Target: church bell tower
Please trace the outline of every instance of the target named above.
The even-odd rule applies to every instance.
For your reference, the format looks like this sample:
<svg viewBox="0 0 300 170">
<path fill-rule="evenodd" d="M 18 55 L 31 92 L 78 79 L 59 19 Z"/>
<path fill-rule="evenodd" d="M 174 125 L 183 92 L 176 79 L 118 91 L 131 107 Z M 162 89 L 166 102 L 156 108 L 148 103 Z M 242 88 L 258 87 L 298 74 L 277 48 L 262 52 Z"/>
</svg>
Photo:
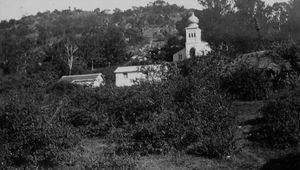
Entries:
<svg viewBox="0 0 300 170">
<path fill-rule="evenodd" d="M 207 54 L 210 50 L 208 43 L 202 41 L 201 38 L 201 30 L 199 27 L 198 22 L 199 24 L 199 19 L 195 16 L 194 11 L 189 19 L 189 23 L 190 23 L 188 27 L 186 27 L 186 58 L 190 58 L 196 56 L 201 56 Z"/>
</svg>

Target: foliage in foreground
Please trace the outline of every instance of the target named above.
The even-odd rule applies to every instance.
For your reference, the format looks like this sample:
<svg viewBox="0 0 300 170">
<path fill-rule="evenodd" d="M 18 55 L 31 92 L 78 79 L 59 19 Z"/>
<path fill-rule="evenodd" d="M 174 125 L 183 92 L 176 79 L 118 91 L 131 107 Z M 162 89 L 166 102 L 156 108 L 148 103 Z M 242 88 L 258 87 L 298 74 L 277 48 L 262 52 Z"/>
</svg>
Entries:
<svg viewBox="0 0 300 170">
<path fill-rule="evenodd" d="M 270 99 L 266 103 L 261 110 L 263 114 L 265 123 L 258 135 L 267 144 L 272 147 L 281 148 L 285 148 L 293 146 L 297 146 L 300 142 L 300 89 L 299 87 L 295 89 L 286 89 L 275 95 Z"/>
<path fill-rule="evenodd" d="M 10 94 L 11 96 L 7 97 L 5 102 L 0 109 L 0 143 L 3 151 L 0 157 L 1 164 L 5 166 L 23 166 L 32 168 L 41 166 L 44 167 L 52 167 L 58 165 L 63 157 L 62 152 L 74 146 L 78 142 L 79 137 L 74 128 L 55 117 L 53 115 L 51 111 L 46 109 L 42 109 L 40 101 L 42 100 L 43 96 L 36 95 L 31 92 L 19 91 L 15 91 Z"/>
<path fill-rule="evenodd" d="M 167 64 L 168 70 L 163 81 L 150 83 L 143 82 L 138 86 L 119 88 L 109 86 L 93 89 L 67 84 L 58 84 L 45 89 L 37 87 L 31 89 L 30 85 L 22 90 L 15 90 L 7 89 L 1 97 L 6 99 L 1 108 L 1 141 L 6 148 L 7 154 L 2 155 L 2 159 L 7 165 L 18 166 L 55 166 L 59 164 L 66 164 L 68 160 L 64 153 L 78 143 L 78 138 L 89 137 L 106 137 L 110 143 L 116 144 L 116 153 L 121 154 L 159 154 L 166 153 L 174 149 L 187 151 L 188 153 L 217 158 L 229 155 L 234 151 L 233 132 L 236 126 L 234 115 L 224 97 L 217 90 L 219 85 L 217 79 L 221 70 L 220 58 L 213 56 L 205 58 L 195 58 L 177 65 Z"/>
<path fill-rule="evenodd" d="M 234 117 L 229 105 L 224 98 L 217 90 L 219 85 L 217 80 L 221 65 L 217 57 L 212 56 L 207 58 L 197 58 L 181 63 L 178 66 L 167 64 L 169 72 L 162 76 L 168 77 L 160 83 L 143 83 L 138 86 L 119 88 L 115 88 L 107 86 L 97 89 L 86 89 L 78 87 L 68 92 L 64 90 L 64 85 L 59 85 L 49 90 L 49 93 L 56 91 L 57 94 L 63 93 L 70 98 L 70 102 L 66 108 L 66 114 L 67 121 L 89 137 L 106 137 L 113 143 L 119 144 L 116 152 L 126 154 L 136 153 L 145 154 L 159 154 L 168 152 L 173 148 L 181 150 L 186 150 L 190 153 L 212 157 L 221 157 L 231 153 L 234 149 L 233 136 L 232 132 L 235 125 Z"/>
<path fill-rule="evenodd" d="M 222 77 L 221 79 L 222 87 L 221 87 L 223 91 L 229 94 L 234 99 L 246 101 L 260 100 L 265 99 L 268 93 L 271 89 L 271 82 L 270 78 L 266 75 L 265 71 L 261 69 L 246 69 L 242 67 L 241 68 L 237 70 L 231 75 L 226 77 Z"/>
<path fill-rule="evenodd" d="M 269 64 L 269 66 L 264 68 L 259 68 L 259 66 L 248 66 L 252 64 L 246 63 L 242 63 L 235 65 L 233 63 L 233 68 L 225 69 L 220 79 L 220 87 L 222 91 L 228 94 L 232 99 L 239 100 L 247 101 L 260 100 L 267 99 L 268 94 L 275 91 L 296 86 L 295 82 L 300 72 L 300 49 L 299 42 L 287 41 L 289 42 L 283 42 L 273 45 L 273 48 L 262 56 L 256 56 L 259 58 L 267 58 L 267 60 L 261 63 L 261 65 L 268 64 L 268 59 L 273 60 L 274 64 Z M 255 58 L 253 56 L 253 61 Z M 275 67 L 272 69 L 270 68 Z"/>
<path fill-rule="evenodd" d="M 196 58 L 176 66 L 169 66 L 169 73 L 167 81 L 157 84 L 144 84 L 138 87 L 120 89 L 122 90 L 115 96 L 122 96 L 117 101 L 118 104 L 121 100 L 124 105 L 114 104 L 114 113 L 120 117 L 123 123 L 119 124 L 113 128 L 110 135 L 112 140 L 119 141 L 120 146 L 119 151 L 125 153 L 139 152 L 143 154 L 156 154 L 165 153 L 169 151 L 173 148 L 204 156 L 215 157 L 221 157 L 229 154 L 234 150 L 233 135 L 233 130 L 235 126 L 235 119 L 228 103 L 226 103 L 223 96 L 217 92 L 218 86 L 218 81 L 216 81 L 221 66 L 218 60 L 214 56 L 206 58 Z"/>
</svg>

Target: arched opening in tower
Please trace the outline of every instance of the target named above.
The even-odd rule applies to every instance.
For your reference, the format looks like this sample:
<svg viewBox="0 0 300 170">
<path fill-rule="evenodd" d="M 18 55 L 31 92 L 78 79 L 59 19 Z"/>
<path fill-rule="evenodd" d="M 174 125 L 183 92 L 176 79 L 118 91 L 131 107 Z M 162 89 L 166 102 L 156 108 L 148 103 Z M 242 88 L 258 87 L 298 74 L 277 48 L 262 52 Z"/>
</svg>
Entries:
<svg viewBox="0 0 300 170">
<path fill-rule="evenodd" d="M 196 51 L 194 47 L 190 49 L 190 57 L 192 57 L 190 58 L 195 57 L 196 53 Z"/>
</svg>

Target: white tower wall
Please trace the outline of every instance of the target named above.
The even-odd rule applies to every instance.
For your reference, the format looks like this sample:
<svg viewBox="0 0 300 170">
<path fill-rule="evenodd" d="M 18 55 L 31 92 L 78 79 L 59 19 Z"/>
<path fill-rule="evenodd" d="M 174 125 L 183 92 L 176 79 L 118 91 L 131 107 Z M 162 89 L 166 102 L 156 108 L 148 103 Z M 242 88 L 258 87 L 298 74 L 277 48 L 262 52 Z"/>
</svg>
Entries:
<svg viewBox="0 0 300 170">
<path fill-rule="evenodd" d="M 186 48 L 186 52 L 187 58 L 189 58 L 191 57 L 190 54 L 191 49 L 194 48 L 195 50 L 195 55 L 198 56 L 203 55 L 202 48 L 203 50 L 204 45 L 202 41 L 201 40 L 201 29 L 197 28 L 186 28 L 186 45 L 185 43 Z"/>
<path fill-rule="evenodd" d="M 205 55 L 212 50 L 211 49 L 208 43 L 203 41 L 202 40 L 202 35 L 201 37 L 202 32 L 198 25 L 199 21 L 199 20 L 193 13 L 191 17 L 189 19 L 189 23 L 190 23 L 188 27 L 186 27 L 186 41 L 185 46 L 186 48 L 178 52 L 173 55 L 173 61 L 176 62 L 191 58 L 191 56 L 190 54 L 192 49 L 194 48 L 195 56 L 200 56 Z M 182 54 L 185 53 L 184 55 Z"/>
<path fill-rule="evenodd" d="M 186 28 L 186 54 L 187 58 L 191 58 L 190 53 L 191 49 L 194 48 L 195 50 L 195 56 L 199 56 L 207 54 L 211 50 L 207 42 L 203 42 L 201 36 L 202 32 L 198 25 L 199 20 L 193 13 L 189 20 L 191 24 Z"/>
</svg>

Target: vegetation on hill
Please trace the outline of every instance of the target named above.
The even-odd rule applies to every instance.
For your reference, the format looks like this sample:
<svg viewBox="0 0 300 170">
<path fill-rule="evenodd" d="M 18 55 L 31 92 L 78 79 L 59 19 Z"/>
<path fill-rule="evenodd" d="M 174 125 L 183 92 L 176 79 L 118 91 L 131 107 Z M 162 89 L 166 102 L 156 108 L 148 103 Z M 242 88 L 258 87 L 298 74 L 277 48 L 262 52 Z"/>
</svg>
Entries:
<svg viewBox="0 0 300 170">
<path fill-rule="evenodd" d="M 282 43 L 279 45 L 275 45 L 272 50 L 253 53 L 242 55 L 236 58 L 234 61 L 227 65 L 223 71 L 220 81 L 221 81 L 221 90 L 229 94 L 233 99 L 250 101 L 253 100 L 259 100 L 266 99 L 270 92 L 292 87 L 293 88 L 298 86 L 299 73 L 300 59 L 300 52 L 299 43 L 291 42 L 286 43 Z"/>
<path fill-rule="evenodd" d="M 142 155 L 167 153 L 174 149 L 209 157 L 222 157 L 232 154 L 235 150 L 233 139 L 234 130 L 236 127 L 234 113 L 222 95 L 217 92 L 218 86 L 217 78 L 221 71 L 218 57 L 213 56 L 206 58 L 196 58 L 178 66 L 166 64 L 170 71 L 162 76 L 167 77 L 160 83 L 143 83 L 139 86 L 135 86 L 128 88 L 118 88 L 107 86 L 95 89 L 90 89 L 70 84 L 59 83 L 48 88 L 21 85 L 22 89 L 5 89 L 1 96 L 3 100 L 0 117 L 1 125 L 1 145 L 6 147 L 1 159 L 3 164 L 13 166 L 36 166 L 49 167 L 61 164 L 66 165 L 69 160 L 65 153 L 80 141 L 76 140 L 85 137 L 105 137 L 115 146 L 117 154 L 137 154 Z"/>
<path fill-rule="evenodd" d="M 99 9 L 92 11 L 68 10 L 39 13 L 37 15 L 24 17 L 20 20 L 1 21 L 0 26 L 0 149 L 0 167 L 42 168 L 71 167 L 79 164 L 80 168 L 108 168 L 104 166 L 126 164 L 133 166 L 135 160 L 145 155 L 179 152 L 208 158 L 229 159 L 239 154 L 245 145 L 240 146 L 239 140 L 249 140 L 237 133 L 245 128 L 237 121 L 238 117 L 231 100 L 266 100 L 260 112 L 262 113 L 257 131 L 250 130 L 250 137 L 260 139 L 264 142 L 272 141 L 263 147 L 282 148 L 299 147 L 299 70 L 300 66 L 299 29 L 299 0 L 293 0 L 288 3 L 276 3 L 270 7 L 260 0 L 251 1 L 207 0 L 198 0 L 204 10 L 194 10 L 200 20 L 199 24 L 202 30 L 202 38 L 209 43 L 213 50 L 207 56 L 200 56 L 178 63 L 171 63 L 173 54 L 184 47 L 185 38 L 185 29 L 190 10 L 158 0 L 143 7 L 137 7 L 124 11 L 117 9 L 111 14 Z M 119 65 L 128 64 L 146 64 L 159 63 L 168 69 L 163 74 L 162 82 L 143 82 L 138 86 L 119 88 L 115 87 L 113 70 Z M 251 70 L 239 63 L 232 71 L 224 72 L 241 53 L 269 50 L 264 57 L 275 59 L 280 67 L 277 71 L 252 67 Z M 95 89 L 70 84 L 56 83 L 62 75 L 87 73 L 102 72 L 106 79 L 106 85 Z M 111 151 L 103 151 L 103 157 L 85 157 L 82 141 L 93 138 L 100 139 Z M 133 54 L 147 58 L 147 62 L 129 61 Z M 289 69 L 284 68 L 286 61 Z M 107 160 L 105 154 L 111 154 Z"/>
<path fill-rule="evenodd" d="M 65 43 L 70 41 L 73 46 L 78 47 L 75 57 L 74 66 L 72 74 L 81 73 L 94 68 L 121 64 L 127 61 L 133 55 L 145 55 L 139 51 L 144 51 L 144 45 L 153 42 L 151 48 L 157 47 L 162 53 L 159 58 L 153 60 L 160 60 L 171 61 L 173 53 L 184 47 L 185 28 L 188 23 L 187 19 L 190 14 L 188 10 L 178 6 L 169 4 L 161 0 L 158 0 L 143 7 L 136 7 L 123 11 L 119 9 L 115 9 L 112 14 L 96 9 L 92 11 L 84 11 L 76 9 L 68 9 L 61 11 L 45 12 L 32 16 L 26 16 L 19 20 L 1 21 L 0 26 L 0 59 L 1 67 L 4 73 L 28 73 L 35 72 L 38 66 L 51 67 L 46 69 L 57 71 L 59 76 L 67 73 L 65 61 L 66 57 Z M 289 3 L 276 3 L 270 7 L 260 0 L 243 3 L 239 0 L 233 1 L 218 1 L 198 0 L 204 9 L 200 11 L 195 9 L 195 13 L 200 20 L 200 27 L 203 31 L 201 37 L 215 49 L 233 58 L 238 54 L 260 50 L 268 48 L 275 42 L 286 41 L 291 39 L 295 41 L 299 40 L 299 16 L 297 12 L 299 8 L 299 2 L 294 0 Z M 184 39 L 178 39 L 180 34 Z"/>
</svg>

